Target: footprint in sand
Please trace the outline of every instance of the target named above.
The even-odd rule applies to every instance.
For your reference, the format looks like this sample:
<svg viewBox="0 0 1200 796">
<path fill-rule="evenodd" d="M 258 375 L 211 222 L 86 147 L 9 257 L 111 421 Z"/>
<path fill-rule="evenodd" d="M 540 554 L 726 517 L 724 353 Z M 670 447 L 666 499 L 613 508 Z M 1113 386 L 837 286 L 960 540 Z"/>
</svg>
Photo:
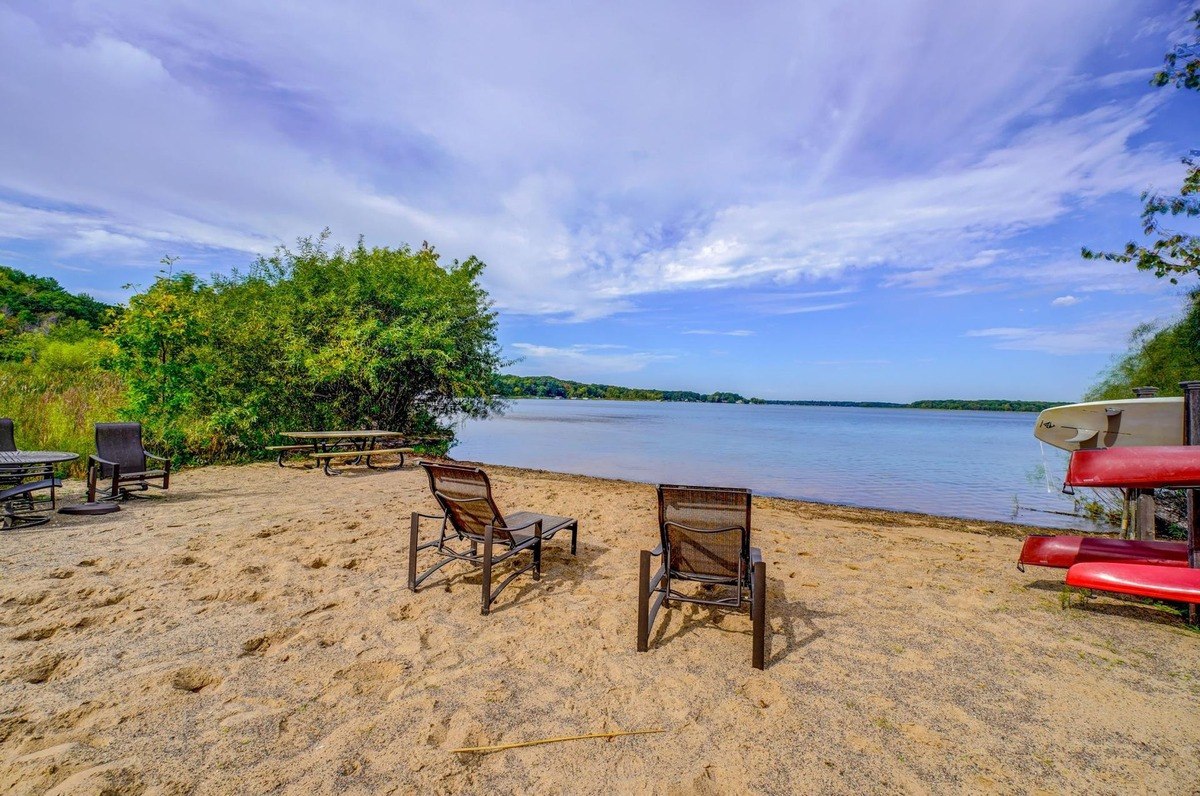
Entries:
<svg viewBox="0 0 1200 796">
<path fill-rule="evenodd" d="M 30 629 L 12 637 L 13 641 L 39 641 L 47 639 L 51 637 L 65 626 L 60 624 L 58 625 L 48 626 Z"/>
<path fill-rule="evenodd" d="M 220 684 L 221 679 L 214 674 L 200 667 L 186 667 L 171 674 L 168 679 L 171 687 L 177 690 L 193 693 L 198 693 L 207 688 L 214 687 Z"/>
<path fill-rule="evenodd" d="M 41 684 L 64 675 L 77 663 L 77 659 L 69 659 L 61 653 L 45 654 L 18 671 L 19 678 L 30 684 Z"/>
</svg>

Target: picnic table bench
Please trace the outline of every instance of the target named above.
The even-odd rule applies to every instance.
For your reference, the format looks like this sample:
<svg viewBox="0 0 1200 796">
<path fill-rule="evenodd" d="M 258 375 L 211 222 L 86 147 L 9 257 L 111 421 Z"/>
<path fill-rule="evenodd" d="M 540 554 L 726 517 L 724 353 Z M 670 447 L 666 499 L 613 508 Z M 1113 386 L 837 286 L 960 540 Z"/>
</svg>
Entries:
<svg viewBox="0 0 1200 796">
<path fill-rule="evenodd" d="M 323 468 L 327 475 L 337 475 L 341 472 L 331 467 L 331 462 L 364 463 L 371 469 L 398 469 L 404 465 L 404 454 L 415 452 L 411 444 L 444 439 L 443 437 L 410 435 L 384 430 L 355 430 L 351 431 L 313 431 L 281 432 L 280 435 L 297 441 L 293 443 L 268 446 L 266 450 L 277 453 L 277 464 L 283 468 L 286 455 L 307 452 L 310 459 Z M 399 456 L 399 464 L 381 467 L 373 463 L 371 459 L 382 456 Z"/>
<path fill-rule="evenodd" d="M 311 458 L 321 463 L 327 475 L 337 475 L 341 472 L 331 468 L 330 462 L 334 460 L 344 460 L 356 462 L 361 459 L 369 469 L 398 469 L 404 466 L 404 453 L 412 453 L 416 449 L 409 447 L 400 447 L 396 448 L 376 448 L 365 450 L 349 450 L 318 452 L 310 454 Z M 380 467 L 372 463 L 372 457 L 398 455 L 400 461 L 395 465 Z"/>
</svg>

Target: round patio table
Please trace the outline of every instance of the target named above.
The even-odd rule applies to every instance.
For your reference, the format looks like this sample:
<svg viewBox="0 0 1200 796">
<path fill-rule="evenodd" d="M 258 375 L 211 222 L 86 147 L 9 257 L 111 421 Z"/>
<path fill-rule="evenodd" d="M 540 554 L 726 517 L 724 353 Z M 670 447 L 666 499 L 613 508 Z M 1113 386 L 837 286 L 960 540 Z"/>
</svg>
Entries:
<svg viewBox="0 0 1200 796">
<path fill-rule="evenodd" d="M 71 461 L 78 459 L 79 455 L 71 452 L 57 451 L 0 451 L 0 467 L 10 466 L 19 467 L 43 464 L 53 464 Z"/>
</svg>

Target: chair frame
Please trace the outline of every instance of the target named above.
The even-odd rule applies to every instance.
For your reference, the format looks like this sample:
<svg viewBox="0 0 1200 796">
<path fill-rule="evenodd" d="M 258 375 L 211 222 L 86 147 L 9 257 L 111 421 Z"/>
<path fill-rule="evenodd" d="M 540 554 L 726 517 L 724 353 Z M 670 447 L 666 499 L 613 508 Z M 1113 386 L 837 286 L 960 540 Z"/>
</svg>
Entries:
<svg viewBox="0 0 1200 796">
<path fill-rule="evenodd" d="M 146 478 L 144 472 L 130 473 L 122 476 L 120 464 L 102 458 L 99 454 L 100 423 L 96 425 L 97 453 L 89 455 L 86 476 L 88 502 L 96 502 L 98 488 L 100 480 L 111 481 L 107 493 L 99 496 L 99 500 L 108 501 L 122 500 L 133 497 L 129 485 L 133 486 L 139 491 L 147 491 L 151 487 L 164 490 L 169 488 L 171 469 L 171 462 L 169 458 L 152 454 L 143 447 L 141 451 L 145 458 L 163 463 L 162 475 L 154 475 Z M 104 467 L 112 468 L 111 478 L 103 476 Z M 161 479 L 161 485 L 150 482 Z M 141 427 L 139 422 L 139 438 L 141 434 Z"/>
<path fill-rule="evenodd" d="M 423 582 L 451 561 L 464 561 L 482 569 L 481 600 L 481 614 L 487 615 L 505 587 L 520 575 L 532 570 L 535 582 L 541 578 L 542 543 L 567 526 L 572 529 L 572 555 L 576 553 L 578 520 L 563 524 L 544 535 L 542 516 L 521 525 L 508 525 L 492 499 L 490 480 L 482 469 L 457 465 L 420 463 L 426 470 L 432 492 L 443 511 L 441 516 L 415 512 L 411 514 L 408 566 L 408 588 L 415 593 Z M 483 496 L 467 498 L 454 498 L 439 491 L 431 466 L 459 470 L 481 476 L 486 490 Z M 492 512 L 492 521 L 486 523 L 482 534 L 474 533 L 455 522 L 451 504 L 464 504 L 486 502 Z M 492 586 L 494 566 L 527 551 L 531 552 L 531 561 L 510 574 L 494 590 Z M 420 550 L 435 549 L 443 559 L 419 574 L 417 568 L 417 557 Z M 438 538 L 420 543 L 420 523 L 422 519 L 441 521 Z M 450 545 L 460 541 L 468 542 L 468 547 L 457 549 Z M 534 530 L 530 536 L 517 534 L 530 528 Z"/>
<path fill-rule="evenodd" d="M 752 666 L 761 670 L 765 667 L 766 629 L 766 566 L 759 549 L 750 547 L 752 493 L 748 489 L 669 485 L 658 485 L 660 544 L 653 550 L 640 550 L 637 651 L 642 652 L 649 650 L 649 635 L 660 608 L 669 602 L 690 603 L 739 610 L 748 591 L 752 624 Z M 740 531 L 741 547 L 735 578 L 682 571 L 671 567 L 671 550 L 668 532 L 669 527 L 675 527 L 692 534 L 716 534 Z M 674 489 L 744 494 L 746 498 L 745 524 L 715 529 L 702 529 L 666 520 L 664 514 L 664 491 Z M 704 599 L 674 591 L 672 580 L 688 581 L 713 586 L 729 586 L 735 590 L 731 596 L 715 599 Z M 663 560 L 657 571 L 651 576 L 652 559 L 659 557 Z"/>
<path fill-rule="evenodd" d="M 3 510 L 0 516 L 0 524 L 5 529 L 36 526 L 47 523 L 56 507 L 56 490 L 62 486 L 62 481 L 56 477 L 52 464 L 23 466 L 16 470 L 6 471 L 23 480 L 19 483 L 0 492 L 0 504 Z M 49 508 L 45 507 L 45 501 L 36 500 L 33 493 L 49 489 Z"/>
</svg>

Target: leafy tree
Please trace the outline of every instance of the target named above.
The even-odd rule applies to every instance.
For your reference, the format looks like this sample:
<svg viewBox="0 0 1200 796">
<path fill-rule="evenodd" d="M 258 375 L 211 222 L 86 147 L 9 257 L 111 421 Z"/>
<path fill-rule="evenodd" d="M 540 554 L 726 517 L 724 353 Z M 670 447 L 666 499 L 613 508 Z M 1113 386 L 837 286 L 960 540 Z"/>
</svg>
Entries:
<svg viewBox="0 0 1200 796">
<path fill-rule="evenodd" d="M 1138 269 L 1153 272 L 1158 278 L 1167 277 L 1172 284 L 1177 283 L 1178 277 L 1193 274 L 1200 275 L 1200 235 L 1167 229 L 1163 224 L 1170 217 L 1194 218 L 1200 216 L 1200 166 L 1197 162 L 1200 150 L 1194 150 L 1181 161 L 1187 168 L 1179 194 L 1165 195 L 1148 191 L 1142 194 L 1144 206 L 1141 216 L 1145 235 L 1156 238 L 1146 247 L 1130 241 L 1122 252 L 1096 252 L 1085 247 L 1081 252 L 1084 258 L 1135 263 Z M 1193 42 L 1180 44 L 1165 56 L 1164 68 L 1153 77 L 1152 84 L 1160 87 L 1169 85 L 1190 90 L 1200 90 L 1200 9 L 1188 20 L 1196 25 L 1197 35 Z"/>
<path fill-rule="evenodd" d="M 1135 329 L 1131 335 L 1129 351 L 1119 358 L 1103 375 L 1099 383 L 1093 386 L 1086 397 L 1090 400 L 1110 400 L 1130 397 L 1132 387 L 1142 385 L 1159 386 L 1164 396 L 1181 394 L 1179 382 L 1196 378 L 1200 371 L 1200 291 L 1194 291 L 1184 316 L 1177 322 L 1163 326 L 1145 324 Z"/>
<path fill-rule="evenodd" d="M 72 325 L 78 338 L 82 331 L 85 336 L 98 337 L 98 330 L 106 318 L 117 310 L 84 294 L 72 294 L 64 290 L 55 279 L 34 276 L 9 267 L 0 266 L 0 359 L 24 359 L 35 340 L 25 336 L 31 333 L 47 333 L 59 326 Z"/>
<path fill-rule="evenodd" d="M 443 268 L 433 247 L 367 248 L 361 242 L 351 250 L 324 248 L 328 233 L 300 241 L 296 252 L 283 248 L 242 272 L 204 282 L 190 274 L 162 275 L 149 290 L 136 296 L 111 332 L 119 350 L 114 362 L 130 385 L 130 413 L 183 457 L 207 460 L 260 454 L 280 430 L 376 427 L 416 433 L 449 432 L 447 421 L 457 416 L 485 417 L 496 405 L 490 390 L 494 372 L 502 363 L 495 337 L 495 315 L 478 279 L 485 265 L 474 257 Z"/>
</svg>

